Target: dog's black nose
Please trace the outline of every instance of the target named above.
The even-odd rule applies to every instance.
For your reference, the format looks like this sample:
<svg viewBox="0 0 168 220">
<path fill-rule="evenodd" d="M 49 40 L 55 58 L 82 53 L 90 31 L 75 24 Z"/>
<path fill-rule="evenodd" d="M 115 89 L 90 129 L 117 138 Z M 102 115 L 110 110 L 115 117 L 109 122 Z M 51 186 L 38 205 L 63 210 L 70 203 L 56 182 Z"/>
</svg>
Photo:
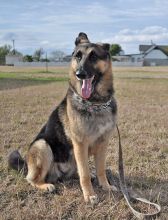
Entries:
<svg viewBox="0 0 168 220">
<path fill-rule="evenodd" d="M 82 79 L 87 79 L 88 77 L 88 75 L 86 71 L 82 69 L 79 69 L 76 73 L 77 78 Z"/>
</svg>

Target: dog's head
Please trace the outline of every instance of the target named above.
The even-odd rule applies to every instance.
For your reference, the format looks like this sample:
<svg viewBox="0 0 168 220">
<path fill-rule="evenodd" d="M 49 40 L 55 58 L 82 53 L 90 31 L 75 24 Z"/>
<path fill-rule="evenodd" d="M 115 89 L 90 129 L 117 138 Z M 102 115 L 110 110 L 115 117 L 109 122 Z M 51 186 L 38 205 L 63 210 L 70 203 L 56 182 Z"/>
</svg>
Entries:
<svg viewBox="0 0 168 220">
<path fill-rule="evenodd" d="M 78 37 L 76 38 L 75 43 L 76 46 L 73 53 L 71 65 L 70 78 L 71 83 L 75 88 L 80 95 L 85 99 L 86 99 L 90 98 L 94 90 L 102 90 L 102 88 L 103 82 L 112 85 L 111 62 L 109 51 L 110 45 L 108 44 L 96 43 L 98 44 L 91 43 L 85 33 L 79 33 Z M 110 83 L 108 82 L 106 81 L 110 81 Z M 108 85 L 103 85 L 106 86 Z"/>
</svg>

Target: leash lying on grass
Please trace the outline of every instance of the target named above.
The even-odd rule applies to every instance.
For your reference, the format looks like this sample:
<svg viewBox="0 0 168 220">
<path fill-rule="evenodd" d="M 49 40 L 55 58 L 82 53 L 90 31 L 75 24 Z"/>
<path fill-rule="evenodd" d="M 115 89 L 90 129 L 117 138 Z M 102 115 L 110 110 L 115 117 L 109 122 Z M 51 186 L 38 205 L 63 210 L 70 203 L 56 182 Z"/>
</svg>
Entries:
<svg viewBox="0 0 168 220">
<path fill-rule="evenodd" d="M 159 215 L 161 211 L 161 206 L 155 203 L 150 202 L 150 201 L 143 198 L 138 197 L 134 196 L 130 196 L 128 192 L 128 190 L 125 181 L 124 170 L 123 163 L 122 148 L 120 134 L 119 129 L 117 124 L 116 126 L 117 130 L 119 139 L 119 162 L 118 160 L 119 166 L 119 177 L 120 187 L 124 197 L 133 214 L 139 219 L 149 219 L 150 217 L 153 218 Z M 152 213 L 143 213 L 136 210 L 135 210 L 131 204 L 131 200 L 135 202 L 139 202 L 144 203 L 148 205 L 153 207 L 156 210 Z"/>
</svg>

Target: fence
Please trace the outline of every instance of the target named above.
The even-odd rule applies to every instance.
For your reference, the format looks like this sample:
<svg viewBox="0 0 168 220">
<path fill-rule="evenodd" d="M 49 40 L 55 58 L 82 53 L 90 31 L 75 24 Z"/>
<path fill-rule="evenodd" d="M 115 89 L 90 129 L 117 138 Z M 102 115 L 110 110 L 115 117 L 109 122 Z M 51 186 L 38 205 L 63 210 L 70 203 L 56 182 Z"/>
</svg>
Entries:
<svg viewBox="0 0 168 220">
<path fill-rule="evenodd" d="M 48 66 L 48 67 L 63 66 L 69 66 L 70 62 L 16 62 L 15 61 L 14 66 L 19 67 L 44 67 Z"/>
<path fill-rule="evenodd" d="M 123 62 L 113 61 L 112 64 L 113 66 L 124 67 L 139 67 L 143 66 L 143 61 L 141 62 L 133 62 L 129 61 Z"/>
</svg>

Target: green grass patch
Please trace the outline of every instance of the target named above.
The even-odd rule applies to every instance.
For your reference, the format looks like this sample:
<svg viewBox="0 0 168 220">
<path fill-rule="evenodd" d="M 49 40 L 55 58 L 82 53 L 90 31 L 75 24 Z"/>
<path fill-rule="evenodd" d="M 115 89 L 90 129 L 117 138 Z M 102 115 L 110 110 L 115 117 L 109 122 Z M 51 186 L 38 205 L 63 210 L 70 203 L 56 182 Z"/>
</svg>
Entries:
<svg viewBox="0 0 168 220">
<path fill-rule="evenodd" d="M 64 82 L 68 81 L 68 76 L 64 75 L 48 75 L 38 74 L 38 75 L 27 73 L 19 73 L 19 74 L 14 72 L 12 73 L 2 73 L 1 71 L 0 76 L 0 90 L 11 89 L 19 88 L 29 86 L 33 86 L 37 85 L 50 83 L 55 82 Z"/>
<path fill-rule="evenodd" d="M 63 77 L 58 76 L 60 77 L 55 76 L 43 77 L 44 76 L 35 77 L 30 74 L 25 74 L 27 73 L 22 74 L 12 73 L 0 73 L 0 79 L 13 79 L 24 80 L 39 81 L 67 81 L 68 79 L 68 77 L 62 76 Z"/>
</svg>

